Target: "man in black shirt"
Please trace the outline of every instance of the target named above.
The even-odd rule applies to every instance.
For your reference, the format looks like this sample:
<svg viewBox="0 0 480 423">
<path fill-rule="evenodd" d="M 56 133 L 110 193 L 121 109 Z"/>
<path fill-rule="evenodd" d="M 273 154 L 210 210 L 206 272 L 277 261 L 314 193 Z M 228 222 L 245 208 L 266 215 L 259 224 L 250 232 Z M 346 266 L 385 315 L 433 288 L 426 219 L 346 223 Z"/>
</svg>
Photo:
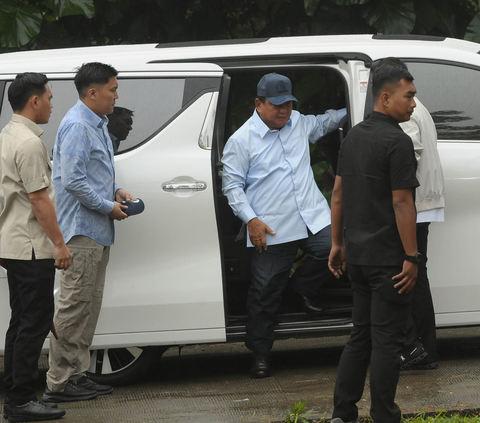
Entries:
<svg viewBox="0 0 480 423">
<path fill-rule="evenodd" d="M 352 128 L 341 147 L 337 175 L 332 196 L 332 248 L 329 260 L 330 268 L 337 278 L 347 269 L 353 288 L 353 330 L 340 359 L 334 396 L 333 423 L 354 422 L 358 419 L 357 403 L 362 396 L 368 365 L 370 361 L 371 413 L 374 423 L 400 423 L 401 412 L 394 400 L 399 374 L 399 356 L 404 344 L 411 297 L 410 291 L 414 287 L 417 276 L 417 263 L 420 257 L 417 251 L 414 197 L 414 189 L 419 185 L 416 176 L 416 161 L 411 140 L 397 124 L 409 120 L 415 106 L 414 96 L 416 91 L 411 74 L 406 70 L 391 66 L 386 66 L 373 72 L 372 81 L 375 109 L 369 119 Z"/>
</svg>

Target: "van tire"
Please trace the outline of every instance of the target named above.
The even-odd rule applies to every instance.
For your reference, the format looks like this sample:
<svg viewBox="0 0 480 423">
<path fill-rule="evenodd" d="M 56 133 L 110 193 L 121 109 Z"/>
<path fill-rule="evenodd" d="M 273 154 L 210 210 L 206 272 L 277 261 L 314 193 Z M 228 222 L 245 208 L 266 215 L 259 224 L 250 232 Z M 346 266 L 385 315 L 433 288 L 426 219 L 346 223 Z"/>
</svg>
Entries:
<svg viewBox="0 0 480 423">
<path fill-rule="evenodd" d="M 130 384 L 136 382 L 144 376 L 155 362 L 159 360 L 168 347 L 162 346 L 157 346 L 153 347 L 131 347 L 96 350 L 91 351 L 91 364 L 87 373 L 89 377 L 97 383 L 118 386 Z M 104 360 L 107 355 L 107 361 Z"/>
</svg>

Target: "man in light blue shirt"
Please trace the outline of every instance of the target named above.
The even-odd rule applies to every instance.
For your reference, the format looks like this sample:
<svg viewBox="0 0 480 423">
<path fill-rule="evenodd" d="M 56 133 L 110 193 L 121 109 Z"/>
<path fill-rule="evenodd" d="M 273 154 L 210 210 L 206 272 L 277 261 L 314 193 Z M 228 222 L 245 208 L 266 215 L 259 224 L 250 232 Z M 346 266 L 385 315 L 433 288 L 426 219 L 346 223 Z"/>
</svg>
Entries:
<svg viewBox="0 0 480 423">
<path fill-rule="evenodd" d="M 129 216 L 122 210 L 127 208 L 119 203 L 124 200 L 133 200 L 132 195 L 115 185 L 114 154 L 107 127 L 108 119 L 106 115 L 112 113 L 118 94 L 117 72 L 113 67 L 100 63 L 88 63 L 81 66 L 76 75 L 74 81 L 80 97 L 75 106 L 67 112 L 59 127 L 54 149 L 54 161 L 53 181 L 56 189 L 59 225 L 73 258 L 72 266 L 61 274 L 61 288 L 54 320 L 59 339 L 50 338 L 49 370 L 47 374 L 47 387 L 42 399 L 47 402 L 58 402 L 88 400 L 100 395 L 111 394 L 111 386 L 97 384 L 85 375 L 90 365 L 90 355 L 88 349 L 92 342 L 101 306 L 110 247 L 114 241 L 114 220 L 123 220 Z"/>
<path fill-rule="evenodd" d="M 247 328 L 246 345 L 255 355 L 250 373 L 252 377 L 266 377 L 270 375 L 270 352 L 274 338 L 274 321 L 291 268 L 299 247 L 307 254 L 304 264 L 296 271 L 292 279 L 292 286 L 302 295 L 307 311 L 321 312 L 322 308 L 313 300 L 323 280 L 330 277 L 327 264 L 331 245 L 330 210 L 327 202 L 316 185 L 310 165 L 309 143 L 314 143 L 328 133 L 338 129 L 340 120 L 346 115 L 346 110 L 328 110 L 325 115 L 306 116 L 292 110 L 292 101 L 297 101 L 292 92 L 290 78 L 273 73 L 263 76 L 257 87 L 256 109 L 250 119 L 230 137 L 223 152 L 223 190 L 234 212 L 248 227 L 247 247 L 252 247 L 252 278 L 247 301 Z"/>
</svg>

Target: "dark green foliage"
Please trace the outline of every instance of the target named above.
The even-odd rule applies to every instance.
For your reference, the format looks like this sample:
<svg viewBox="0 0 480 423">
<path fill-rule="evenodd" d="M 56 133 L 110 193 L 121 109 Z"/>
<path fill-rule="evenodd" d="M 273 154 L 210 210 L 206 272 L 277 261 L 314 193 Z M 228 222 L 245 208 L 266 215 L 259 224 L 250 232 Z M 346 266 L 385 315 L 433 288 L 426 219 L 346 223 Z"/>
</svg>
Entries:
<svg viewBox="0 0 480 423">
<path fill-rule="evenodd" d="M 229 0 L 1 0 L 0 5 L 0 41 L 3 51 L 129 43 L 165 43 L 182 41 L 329 34 L 367 33 L 439 35 L 480 41 L 480 27 L 479 0 L 238 0 L 234 2 Z"/>
</svg>

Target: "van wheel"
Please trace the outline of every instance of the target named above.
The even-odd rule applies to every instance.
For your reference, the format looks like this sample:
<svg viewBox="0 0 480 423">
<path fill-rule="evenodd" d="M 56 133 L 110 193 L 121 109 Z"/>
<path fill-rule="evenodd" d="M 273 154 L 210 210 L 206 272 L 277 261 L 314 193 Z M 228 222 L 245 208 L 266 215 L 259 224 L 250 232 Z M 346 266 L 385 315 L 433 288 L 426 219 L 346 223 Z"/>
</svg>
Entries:
<svg viewBox="0 0 480 423">
<path fill-rule="evenodd" d="M 96 350 L 91 350 L 91 363 L 88 372 L 88 376 L 97 383 L 110 385 L 114 386 L 125 385 L 135 382 L 145 375 L 148 370 L 162 355 L 169 347 L 157 346 L 155 347 L 133 347 Z"/>
</svg>

